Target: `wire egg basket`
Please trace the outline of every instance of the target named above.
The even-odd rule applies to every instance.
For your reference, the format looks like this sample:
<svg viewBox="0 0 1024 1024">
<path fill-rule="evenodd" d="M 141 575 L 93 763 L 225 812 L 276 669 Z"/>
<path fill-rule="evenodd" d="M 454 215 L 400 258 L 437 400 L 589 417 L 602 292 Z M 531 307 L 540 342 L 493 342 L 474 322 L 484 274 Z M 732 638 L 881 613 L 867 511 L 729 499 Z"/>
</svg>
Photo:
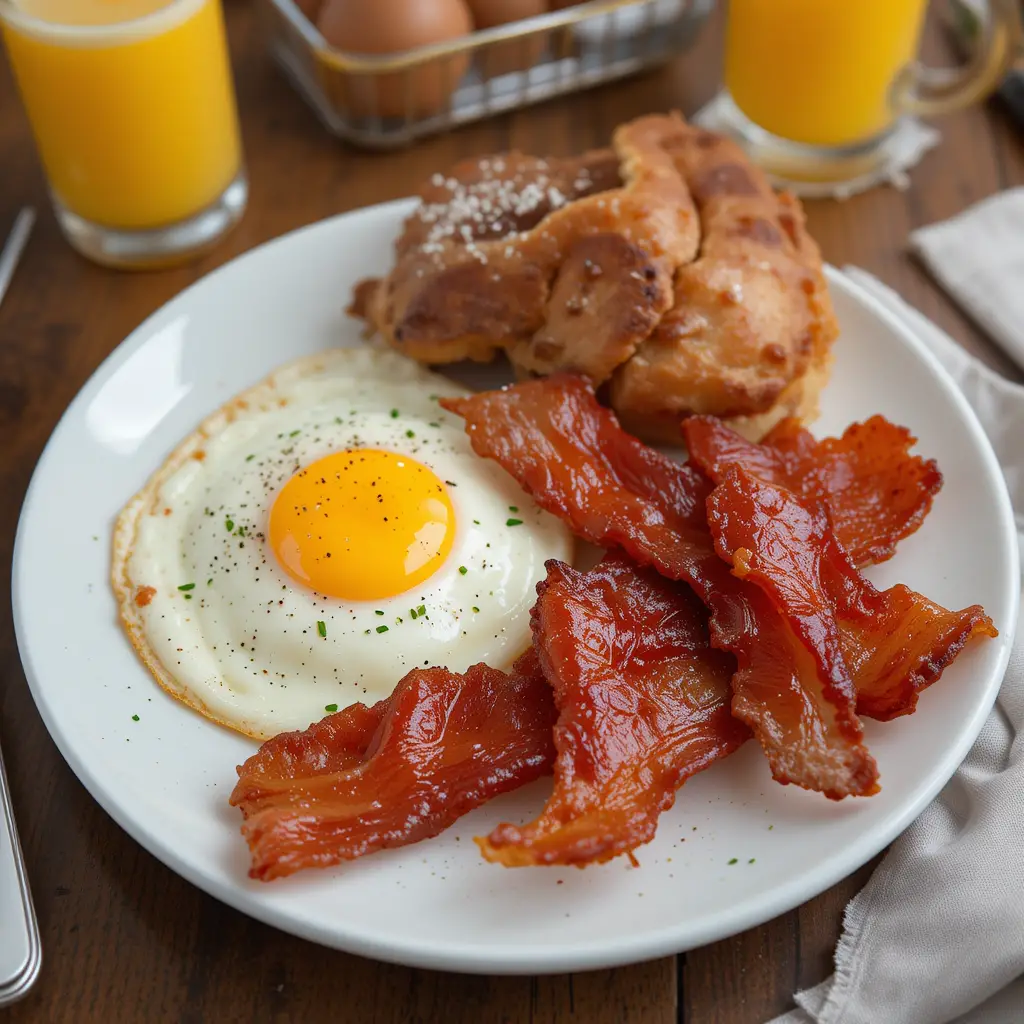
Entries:
<svg viewBox="0 0 1024 1024">
<path fill-rule="evenodd" d="M 398 54 L 379 56 L 354 55 L 332 48 L 292 0 L 260 0 L 272 54 L 295 87 L 333 135 L 358 145 L 380 149 L 400 146 L 430 134 L 619 78 L 667 61 L 692 45 L 715 0 L 596 0 L 510 24 L 476 32 L 459 39 Z"/>
</svg>

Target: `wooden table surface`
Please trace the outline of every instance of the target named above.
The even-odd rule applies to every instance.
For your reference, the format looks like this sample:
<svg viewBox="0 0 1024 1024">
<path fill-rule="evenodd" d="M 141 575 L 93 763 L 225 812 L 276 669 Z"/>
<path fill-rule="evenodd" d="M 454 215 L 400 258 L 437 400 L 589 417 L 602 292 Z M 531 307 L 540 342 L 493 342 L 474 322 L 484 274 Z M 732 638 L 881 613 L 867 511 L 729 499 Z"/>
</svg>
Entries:
<svg viewBox="0 0 1024 1024">
<path fill-rule="evenodd" d="M 538 978 L 469 977 L 389 966 L 323 949 L 248 919 L 193 888 L 138 846 L 92 800 L 59 755 L 35 710 L 21 670 L 6 593 L 0 608 L 0 733 L 42 932 L 45 966 L 35 990 L 7 1014 L 12 1022 L 164 1021 L 443 1022 L 528 1022 L 756 1024 L 789 1007 L 793 991 L 826 976 L 844 904 L 866 880 L 871 865 L 803 906 L 744 934 L 677 957 L 615 970 Z M 7 580 L 18 513 L 34 464 L 65 406 L 101 360 L 148 314 L 213 267 L 274 236 L 329 215 L 408 194 L 422 178 L 462 156 L 511 148 L 559 155 L 606 143 L 615 124 L 637 115 L 676 107 L 691 112 L 714 93 L 719 79 L 720 25 L 713 23 L 694 51 L 665 68 L 628 81 L 471 126 L 396 154 L 377 155 L 352 151 L 328 137 L 270 62 L 248 0 L 227 0 L 227 13 L 251 183 L 250 207 L 239 229 L 209 257 L 186 268 L 137 276 L 107 271 L 78 258 L 63 241 L 53 220 L 28 129 L 4 60 L 0 57 L 0 234 L 5 234 L 18 207 L 32 202 L 43 214 L 0 314 L 0 576 Z M 914 173 L 910 190 L 880 189 L 844 203 L 810 202 L 809 224 L 830 262 L 861 265 L 892 285 L 967 347 L 1012 376 L 1010 366 L 948 302 L 904 252 L 910 229 L 951 215 L 989 194 L 1024 181 L 1024 145 L 997 109 L 976 109 L 943 121 L 944 141 Z M 927 39 L 927 55 L 942 57 L 941 35 L 933 24 Z"/>
</svg>

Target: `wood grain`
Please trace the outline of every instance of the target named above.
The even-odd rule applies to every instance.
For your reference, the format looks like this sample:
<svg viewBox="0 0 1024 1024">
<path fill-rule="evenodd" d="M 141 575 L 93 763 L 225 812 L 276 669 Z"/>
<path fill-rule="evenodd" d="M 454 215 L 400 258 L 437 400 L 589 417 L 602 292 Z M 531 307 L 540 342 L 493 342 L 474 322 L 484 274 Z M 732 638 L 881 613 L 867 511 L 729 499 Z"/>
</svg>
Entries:
<svg viewBox="0 0 1024 1024">
<path fill-rule="evenodd" d="M 250 920 L 187 885 L 128 838 L 86 793 L 55 750 L 29 697 L 14 641 L 9 597 L 0 604 L 0 732 L 42 928 L 45 956 L 42 978 L 31 995 L 7 1014 L 12 1024 L 102 1021 L 287 1021 L 386 1024 L 500 1022 L 530 1024 L 755 1024 L 788 1007 L 793 989 L 818 982 L 827 973 L 843 906 L 865 881 L 870 866 L 797 910 L 754 930 L 683 956 L 612 971 L 538 978 L 467 977 L 388 966 L 319 948 Z M 211 268 L 269 238 L 331 214 L 407 194 L 422 177 L 464 155 L 513 147 L 535 152 L 566 153 L 606 142 L 614 125 L 637 114 L 676 107 L 691 112 L 717 88 L 720 25 L 712 25 L 695 52 L 652 74 L 463 129 L 393 155 L 361 153 L 331 140 L 267 59 L 248 0 L 226 0 L 252 191 L 249 211 L 237 231 L 210 256 L 192 266 L 156 274 L 122 275 L 95 267 L 70 252 L 53 222 L 29 133 L 5 64 L 0 59 L 0 232 L 4 233 L 19 206 L 31 202 L 44 213 L 0 314 L 0 575 L 8 579 L 18 510 L 35 461 L 65 406 L 104 356 L 149 313 Z M 948 216 L 1000 188 L 1024 183 L 1024 145 L 997 110 L 972 110 L 943 122 L 944 142 L 915 172 L 909 192 L 881 189 L 844 203 L 809 203 L 810 225 L 830 262 L 858 264 L 881 277 L 993 366 L 1012 376 L 1017 372 L 938 290 L 904 250 L 911 228 Z M 942 42 L 932 30 L 928 56 L 943 57 Z"/>
</svg>

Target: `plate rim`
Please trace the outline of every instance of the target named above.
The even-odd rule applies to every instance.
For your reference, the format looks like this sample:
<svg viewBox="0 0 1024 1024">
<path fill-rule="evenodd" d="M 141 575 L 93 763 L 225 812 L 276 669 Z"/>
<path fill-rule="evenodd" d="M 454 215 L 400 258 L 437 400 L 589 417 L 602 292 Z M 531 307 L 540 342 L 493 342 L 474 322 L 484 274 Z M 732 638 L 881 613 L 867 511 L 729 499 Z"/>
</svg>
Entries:
<svg viewBox="0 0 1024 1024">
<path fill-rule="evenodd" d="M 67 422 L 111 364 L 119 364 L 146 342 L 152 322 L 166 313 L 169 306 L 187 301 L 196 288 L 205 287 L 240 262 L 308 232 L 369 215 L 383 216 L 410 208 L 415 199 L 405 198 L 345 212 L 301 227 L 247 250 L 206 274 L 153 311 L 105 357 L 78 390 L 53 429 L 41 453 L 24 496 L 16 532 L 12 562 L 12 612 L 19 655 L 32 698 L 54 744 L 75 775 L 106 813 L 148 852 L 200 890 L 248 916 L 302 938 L 356 955 L 418 968 L 498 975 L 547 974 L 615 967 L 679 953 L 753 928 L 813 898 L 867 862 L 904 830 L 945 786 L 975 741 L 995 701 L 1010 656 L 1021 596 L 1014 572 L 1008 572 L 1004 596 L 1008 622 L 986 692 L 933 771 L 933 779 L 917 796 L 867 831 L 868 838 L 849 845 L 815 869 L 774 888 L 769 895 L 737 904 L 700 929 L 684 931 L 676 924 L 607 942 L 575 943 L 569 952 L 554 953 L 522 943 L 496 953 L 468 943 L 446 943 L 441 951 L 416 940 L 406 943 L 319 927 L 315 923 L 296 919 L 279 906 L 253 899 L 245 885 L 224 886 L 181 859 L 174 848 L 135 823 L 132 812 L 102 786 L 77 752 L 49 706 L 27 642 L 21 596 L 25 574 L 25 537 L 35 494 Z M 998 481 L 998 515 L 1008 563 L 1019 564 L 1018 541 L 1013 510 L 999 463 L 979 420 L 952 377 L 917 334 L 860 285 L 832 266 L 825 266 L 829 287 L 841 290 L 888 326 L 931 370 L 948 398 L 957 406 L 986 465 L 987 475 Z"/>
</svg>

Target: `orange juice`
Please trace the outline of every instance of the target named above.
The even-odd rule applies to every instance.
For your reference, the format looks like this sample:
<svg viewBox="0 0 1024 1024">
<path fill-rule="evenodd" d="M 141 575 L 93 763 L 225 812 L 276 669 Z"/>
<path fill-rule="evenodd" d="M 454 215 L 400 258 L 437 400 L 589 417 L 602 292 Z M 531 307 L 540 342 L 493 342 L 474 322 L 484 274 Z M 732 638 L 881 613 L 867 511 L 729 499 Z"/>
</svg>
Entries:
<svg viewBox="0 0 1024 1024">
<path fill-rule="evenodd" d="M 241 148 L 220 0 L 0 0 L 0 20 L 10 59 L 55 200 L 77 216 L 98 226 L 121 229 L 152 229 L 186 220 L 215 202 L 241 170 Z"/>
<path fill-rule="evenodd" d="M 899 70 L 914 60 L 927 0 L 730 0 L 726 50 L 725 85 L 739 109 L 755 124 L 781 138 L 809 144 L 840 146 L 869 140 L 889 127 L 895 118 L 888 92 Z"/>
</svg>

